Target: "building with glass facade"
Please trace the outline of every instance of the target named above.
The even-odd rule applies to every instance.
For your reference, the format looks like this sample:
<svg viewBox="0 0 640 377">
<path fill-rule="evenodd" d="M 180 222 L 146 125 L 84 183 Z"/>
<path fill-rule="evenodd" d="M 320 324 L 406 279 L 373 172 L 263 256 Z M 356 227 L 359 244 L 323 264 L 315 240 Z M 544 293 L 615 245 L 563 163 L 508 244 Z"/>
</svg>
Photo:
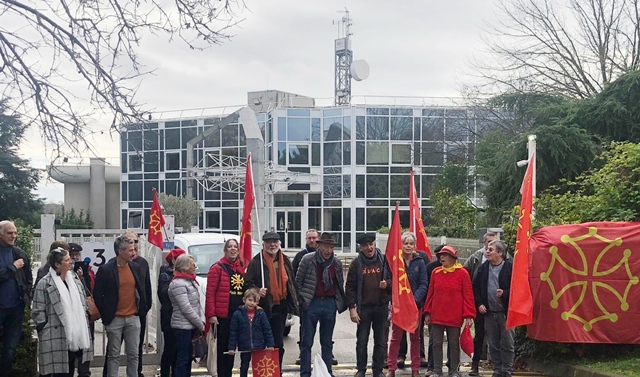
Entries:
<svg viewBox="0 0 640 377">
<path fill-rule="evenodd" d="M 447 161 L 469 164 L 470 182 L 468 195 L 476 205 L 480 200 L 474 175 L 473 156 L 477 134 L 483 127 L 472 109 L 459 107 L 414 107 L 355 105 L 340 107 L 315 107 L 306 100 L 305 106 L 286 104 L 279 100 L 270 107 L 250 98 L 250 107 L 256 111 L 256 120 L 264 141 L 264 149 L 248 151 L 243 122 L 231 122 L 192 147 L 193 166 L 188 166 L 188 142 L 220 122 L 223 116 L 209 117 L 204 116 L 151 121 L 143 125 L 123 127 L 121 141 L 121 219 L 123 228 L 145 227 L 151 205 L 153 187 L 168 194 L 180 196 L 191 196 L 203 206 L 198 225 L 201 231 L 239 233 L 244 193 L 237 183 L 222 182 L 215 179 L 226 172 L 244 177 L 244 170 L 237 168 L 250 152 L 264 154 L 256 160 L 264 166 L 264 174 L 272 177 L 265 180 L 254 177 L 255 182 L 266 182 L 255 188 L 264 192 L 265 213 L 259 231 L 274 229 L 281 234 L 284 248 L 292 251 L 304 247 L 305 231 L 310 228 L 333 232 L 339 240 L 338 251 L 356 251 L 356 234 L 389 226 L 396 200 L 400 202 L 402 225 L 408 227 L 409 174 L 412 168 L 416 171 L 416 187 L 421 200 L 423 216 L 429 211 L 431 190 L 435 179 Z M 210 176 L 194 185 L 187 182 L 195 175 Z"/>
</svg>

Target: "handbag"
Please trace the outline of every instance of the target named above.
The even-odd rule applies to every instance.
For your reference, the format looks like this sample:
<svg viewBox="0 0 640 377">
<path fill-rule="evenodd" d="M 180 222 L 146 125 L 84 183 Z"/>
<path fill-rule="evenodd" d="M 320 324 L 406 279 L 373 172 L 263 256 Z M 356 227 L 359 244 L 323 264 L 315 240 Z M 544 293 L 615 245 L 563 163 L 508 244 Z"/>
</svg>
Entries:
<svg viewBox="0 0 640 377">
<path fill-rule="evenodd" d="M 89 318 L 91 322 L 94 322 L 101 318 L 101 315 L 95 303 L 93 296 L 87 296 L 86 298 L 89 310 Z"/>
<path fill-rule="evenodd" d="M 472 357 L 474 349 L 473 337 L 472 337 L 470 329 L 471 325 L 470 321 L 464 328 L 461 333 L 460 338 L 460 346 L 463 352 L 467 354 L 468 356 Z"/>
<path fill-rule="evenodd" d="M 207 341 L 204 335 L 201 331 L 198 331 L 192 340 L 192 359 L 198 359 L 203 358 L 208 352 Z"/>
<path fill-rule="evenodd" d="M 217 326 L 215 323 L 210 329 L 207 335 L 207 341 L 208 351 L 206 361 L 206 367 L 209 373 L 213 377 L 217 377 L 218 374 L 217 369 Z"/>
</svg>

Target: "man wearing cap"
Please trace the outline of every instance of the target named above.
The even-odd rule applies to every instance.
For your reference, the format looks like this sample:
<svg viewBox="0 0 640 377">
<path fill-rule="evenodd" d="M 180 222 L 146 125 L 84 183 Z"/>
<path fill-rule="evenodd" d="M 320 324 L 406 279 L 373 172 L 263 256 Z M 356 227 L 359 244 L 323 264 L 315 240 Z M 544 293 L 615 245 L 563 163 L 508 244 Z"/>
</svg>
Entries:
<svg viewBox="0 0 640 377">
<path fill-rule="evenodd" d="M 321 356 L 327 367 L 329 373 L 332 374 L 332 353 L 333 345 L 332 338 L 336 320 L 336 309 L 340 314 L 347 309 L 344 288 L 344 281 L 342 264 L 333 252 L 337 242 L 331 233 L 323 232 L 318 241 L 318 248 L 316 252 L 306 255 L 302 258 L 296 278 L 296 286 L 298 290 L 299 300 L 304 320 L 304 333 L 301 339 L 301 353 L 300 376 L 305 377 L 311 376 L 311 350 L 314 340 L 317 325 L 320 324 L 320 332 Z"/>
<path fill-rule="evenodd" d="M 284 350 L 283 338 L 287 314 L 299 315 L 297 294 L 294 282 L 295 278 L 291 261 L 282 251 L 280 247 L 280 236 L 275 232 L 271 231 L 263 234 L 263 250 L 253 257 L 247 268 L 245 276 L 245 289 L 255 288 L 259 289 L 260 297 L 259 306 L 263 308 L 268 316 L 274 337 L 275 345 L 279 350 L 280 365 L 282 365 Z"/>
<path fill-rule="evenodd" d="M 479 364 L 483 351 L 485 338 L 484 321 L 484 315 L 478 312 L 474 322 L 475 337 L 474 338 L 474 350 L 471 370 L 468 376 L 479 376 Z M 487 249 L 490 242 L 496 239 L 496 233 L 488 232 L 483 237 L 483 247 L 471 255 L 464 264 L 465 269 L 467 270 L 473 282 L 480 267 L 487 259 Z"/>
<path fill-rule="evenodd" d="M 349 309 L 351 321 L 357 324 L 356 345 L 357 371 L 354 377 L 364 377 L 366 372 L 368 343 L 370 331 L 372 328 L 374 341 L 372 363 L 373 377 L 383 377 L 384 358 L 386 353 L 385 340 L 385 332 L 387 324 L 389 296 L 386 279 L 390 278 L 388 267 L 385 257 L 375 245 L 375 233 L 366 233 L 355 240 L 359 245 L 359 255 L 351 262 L 347 276 L 345 289 L 346 301 Z"/>
<path fill-rule="evenodd" d="M 514 346 L 514 329 L 506 330 L 506 319 L 509 302 L 512 271 L 512 262 L 505 259 L 507 248 L 503 241 L 495 240 L 489 243 L 487 249 L 487 260 L 479 269 L 473 283 L 475 303 L 478 313 L 485 315 L 485 329 L 494 370 L 493 375 L 503 377 L 511 377 L 513 372 Z"/>
<path fill-rule="evenodd" d="M 174 276 L 174 263 L 178 256 L 187 253 L 182 249 L 176 247 L 167 254 L 165 258 L 167 265 L 163 264 L 160 269 L 158 279 L 158 297 L 161 307 L 160 311 L 161 323 L 161 330 L 163 334 L 164 342 L 164 348 L 161 358 L 160 369 L 160 377 L 169 377 L 175 375 L 175 369 L 177 353 L 176 343 L 177 345 L 175 330 L 171 328 L 171 319 L 173 308 L 168 292 L 169 285 Z"/>
</svg>

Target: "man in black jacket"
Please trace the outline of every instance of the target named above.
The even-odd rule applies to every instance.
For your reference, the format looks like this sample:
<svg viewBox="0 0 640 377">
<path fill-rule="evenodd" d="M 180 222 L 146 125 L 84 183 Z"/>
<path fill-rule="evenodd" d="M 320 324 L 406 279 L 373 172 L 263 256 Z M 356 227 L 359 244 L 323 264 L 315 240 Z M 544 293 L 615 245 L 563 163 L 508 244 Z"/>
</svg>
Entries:
<svg viewBox="0 0 640 377">
<path fill-rule="evenodd" d="M 163 334 L 164 342 L 164 347 L 160 364 L 160 377 L 169 377 L 175 375 L 175 371 L 177 352 L 177 341 L 175 331 L 171 327 L 171 318 L 173 310 L 173 306 L 169 298 L 168 289 L 171 281 L 174 275 L 174 263 L 178 256 L 187 253 L 182 249 L 175 247 L 165 258 L 168 264 L 161 266 L 158 278 L 158 297 L 161 307 L 160 311 L 161 325 L 161 330 Z"/>
<path fill-rule="evenodd" d="M 2 331 L 2 340 L 3 349 L 0 361 L 0 376 L 10 376 L 17 349 L 22 333 L 22 326 L 25 307 L 30 305 L 32 283 L 33 279 L 28 254 L 14 244 L 17 238 L 17 229 L 14 223 L 10 221 L 0 221 L 0 327 Z"/>
<path fill-rule="evenodd" d="M 306 243 L 305 248 L 298 252 L 295 256 L 292 263 L 294 275 L 298 274 L 297 273 L 300 262 L 304 256 L 308 254 L 316 251 L 317 247 L 318 233 L 316 229 L 308 229 L 306 233 Z M 302 317 L 303 313 L 301 313 L 299 331 L 299 335 L 298 346 L 300 346 L 301 341 L 303 332 L 303 328 L 304 318 Z M 299 355 L 296 361 L 296 365 L 300 365 L 300 357 Z"/>
<path fill-rule="evenodd" d="M 473 282 L 474 298 L 478 313 L 485 315 L 485 332 L 488 339 L 489 349 L 494 369 L 493 376 L 511 377 L 513 372 L 514 346 L 514 339 L 515 329 L 506 330 L 506 318 L 508 309 L 512 271 L 512 262 L 504 259 L 507 251 L 505 243 L 495 239 L 489 243 L 487 249 L 487 261 L 481 265 Z"/>
<path fill-rule="evenodd" d="M 114 248 L 116 256 L 99 269 L 96 278 L 94 290 L 94 298 L 106 330 L 108 339 L 107 350 L 107 377 L 118 377 L 120 350 L 124 338 L 127 361 L 127 377 L 137 377 L 139 357 L 138 352 L 140 328 L 140 317 L 146 316 L 148 308 L 139 265 L 135 263 L 130 263 L 135 253 L 133 240 L 124 236 L 119 236 L 114 243 Z"/>
</svg>

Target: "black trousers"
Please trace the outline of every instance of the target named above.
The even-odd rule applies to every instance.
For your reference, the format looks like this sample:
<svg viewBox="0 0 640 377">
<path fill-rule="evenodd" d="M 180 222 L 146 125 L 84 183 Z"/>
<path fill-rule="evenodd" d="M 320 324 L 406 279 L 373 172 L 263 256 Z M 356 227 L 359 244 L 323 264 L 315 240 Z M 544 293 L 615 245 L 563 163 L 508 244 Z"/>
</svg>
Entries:
<svg viewBox="0 0 640 377">
<path fill-rule="evenodd" d="M 169 327 L 168 329 L 163 330 L 164 343 L 164 347 L 163 352 L 161 358 L 161 362 L 160 366 L 161 368 L 160 377 L 174 377 L 177 357 L 177 341 L 176 337 L 175 330 Z"/>
<path fill-rule="evenodd" d="M 420 342 L 420 358 L 426 358 L 425 353 L 425 342 L 424 338 L 425 318 L 424 313 L 422 313 L 421 318 Z M 406 359 L 408 349 L 407 344 L 407 333 L 405 332 L 402 337 L 400 344 L 399 353 L 399 357 L 403 357 Z"/>
<path fill-rule="evenodd" d="M 357 327 L 356 338 L 357 371 L 365 373 L 368 359 L 368 342 L 371 329 L 373 329 L 373 338 L 374 344 L 372 362 L 372 370 L 375 375 L 382 372 L 384 366 L 386 353 L 385 338 L 387 326 L 388 309 L 388 305 L 373 305 L 369 306 L 364 306 L 359 310 L 360 322 Z"/>
<path fill-rule="evenodd" d="M 245 353 L 241 353 L 240 356 L 241 361 L 240 372 L 240 377 L 248 377 L 248 370 L 251 363 L 251 354 L 252 353 L 249 352 Z"/>
<path fill-rule="evenodd" d="M 475 334 L 474 343 L 474 352 L 472 360 L 473 363 L 479 363 L 483 352 L 484 343 L 485 339 L 485 315 L 478 313 L 474 321 Z"/>
<path fill-rule="evenodd" d="M 217 336 L 217 365 L 218 377 L 231 377 L 234 364 L 234 356 L 223 354 L 228 351 L 231 319 L 229 318 L 222 318 L 218 317 Z"/>
<path fill-rule="evenodd" d="M 272 331 L 274 339 L 275 347 L 279 349 L 279 360 L 281 368 L 281 375 L 282 373 L 282 363 L 285 350 L 284 349 L 284 332 L 287 315 L 286 304 L 282 304 L 273 307 L 272 310 L 273 310 L 272 315 L 269 321 Z"/>
</svg>

